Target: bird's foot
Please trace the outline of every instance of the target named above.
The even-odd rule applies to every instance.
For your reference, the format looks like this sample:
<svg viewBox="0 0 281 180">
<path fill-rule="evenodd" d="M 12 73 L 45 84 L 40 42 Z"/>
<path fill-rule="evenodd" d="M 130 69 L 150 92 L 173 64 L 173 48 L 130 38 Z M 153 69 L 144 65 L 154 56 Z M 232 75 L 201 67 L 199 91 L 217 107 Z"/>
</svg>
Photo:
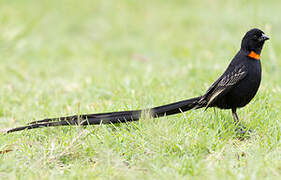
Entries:
<svg viewBox="0 0 281 180">
<path fill-rule="evenodd" d="M 238 124 L 237 126 L 236 124 L 236 130 L 235 128 L 236 134 L 240 137 L 238 138 L 243 138 L 248 137 L 251 132 L 252 134 L 252 130 L 249 129 L 242 125 Z"/>
</svg>

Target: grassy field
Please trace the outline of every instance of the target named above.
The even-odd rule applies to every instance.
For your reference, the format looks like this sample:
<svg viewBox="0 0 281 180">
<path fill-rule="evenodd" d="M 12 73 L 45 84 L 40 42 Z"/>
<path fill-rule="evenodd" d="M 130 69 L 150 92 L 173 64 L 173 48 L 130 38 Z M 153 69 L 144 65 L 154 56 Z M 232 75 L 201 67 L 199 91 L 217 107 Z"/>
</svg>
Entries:
<svg viewBox="0 0 281 180">
<path fill-rule="evenodd" d="M 116 125 L 105 125 L 86 127 L 64 127 L 39 129 L 0 136 L 0 151 L 11 149 L 9 153 L 0 154 L 0 179 L 133 179 L 277 179 L 281 179 L 281 59 L 281 21 L 281 0 L 261 1 L 236 1 L 210 0 L 206 1 L 128 0 L 81 0 L 41 0 L 0 0 L 0 129 L 15 127 L 37 119 L 82 113 L 103 112 L 151 107 L 189 98 L 203 94 L 208 87 L 224 70 L 231 59 L 240 47 L 240 41 L 246 31 L 254 27 L 262 28 L 271 38 L 265 45 L 262 55 L 262 64 L 263 68 L 262 83 L 258 93 L 252 102 L 238 112 L 243 124 L 254 131 L 242 140 L 235 132 L 231 112 L 217 109 L 196 110 L 177 115 L 155 119 L 143 119 L 139 122 Z"/>
</svg>

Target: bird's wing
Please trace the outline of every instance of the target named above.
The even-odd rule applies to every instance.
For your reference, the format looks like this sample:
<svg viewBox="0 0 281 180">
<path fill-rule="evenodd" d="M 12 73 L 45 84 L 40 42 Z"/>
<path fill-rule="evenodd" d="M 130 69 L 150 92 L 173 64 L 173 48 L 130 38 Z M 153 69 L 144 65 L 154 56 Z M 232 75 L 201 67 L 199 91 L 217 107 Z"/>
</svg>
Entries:
<svg viewBox="0 0 281 180">
<path fill-rule="evenodd" d="M 203 97 L 205 102 L 207 103 L 206 108 L 208 108 L 210 104 L 212 104 L 214 101 L 228 92 L 240 81 L 245 78 L 245 77 L 247 74 L 247 70 L 245 66 L 246 65 L 240 64 L 242 65 L 236 66 L 234 67 L 232 71 L 228 71 L 228 73 L 226 73 L 215 82 L 207 91 Z"/>
</svg>

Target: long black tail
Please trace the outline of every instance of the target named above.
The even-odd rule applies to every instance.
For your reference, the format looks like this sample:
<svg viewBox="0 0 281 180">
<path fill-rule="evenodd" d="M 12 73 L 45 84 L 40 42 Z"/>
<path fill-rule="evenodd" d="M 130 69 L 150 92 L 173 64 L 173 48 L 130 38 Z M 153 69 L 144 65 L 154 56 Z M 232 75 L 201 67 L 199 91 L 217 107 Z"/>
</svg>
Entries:
<svg viewBox="0 0 281 180">
<path fill-rule="evenodd" d="M 146 113 L 150 117 L 154 118 L 171 115 L 183 112 L 194 108 L 198 109 L 204 106 L 197 104 L 201 97 L 202 96 L 198 97 L 173 103 L 148 109 L 141 110 L 125 111 L 114 112 L 104 113 L 93 114 L 79 115 L 70 116 L 57 118 L 50 118 L 38 121 L 32 122 L 25 126 L 14 128 L 5 132 L 8 133 L 19 131 L 27 129 L 33 129 L 43 127 L 59 126 L 76 125 L 85 125 L 106 124 L 123 123 L 125 122 L 136 121 L 141 118 L 142 114 L 146 115 Z"/>
</svg>

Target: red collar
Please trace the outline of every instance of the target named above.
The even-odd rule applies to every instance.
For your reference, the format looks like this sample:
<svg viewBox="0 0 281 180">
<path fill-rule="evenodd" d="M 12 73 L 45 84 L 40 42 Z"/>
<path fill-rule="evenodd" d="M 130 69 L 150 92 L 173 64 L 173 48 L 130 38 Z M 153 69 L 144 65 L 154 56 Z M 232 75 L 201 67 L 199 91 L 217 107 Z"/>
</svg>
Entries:
<svg viewBox="0 0 281 180">
<path fill-rule="evenodd" d="M 248 55 L 248 57 L 258 60 L 260 60 L 260 55 L 258 54 L 253 51 L 251 51 Z"/>
</svg>

